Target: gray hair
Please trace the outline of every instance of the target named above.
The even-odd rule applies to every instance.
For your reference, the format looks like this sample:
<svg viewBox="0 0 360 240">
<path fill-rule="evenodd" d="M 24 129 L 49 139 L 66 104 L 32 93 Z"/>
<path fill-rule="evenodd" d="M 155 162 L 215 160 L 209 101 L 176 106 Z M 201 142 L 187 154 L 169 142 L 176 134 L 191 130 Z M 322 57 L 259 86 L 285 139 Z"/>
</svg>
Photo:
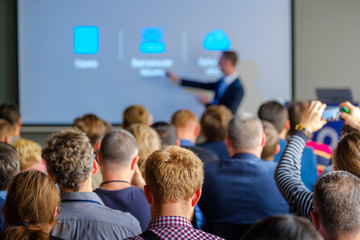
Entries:
<svg viewBox="0 0 360 240">
<path fill-rule="evenodd" d="M 57 183 L 65 188 L 78 191 L 81 184 L 85 182 L 88 179 L 93 168 L 94 153 L 89 139 L 85 133 L 75 128 L 71 128 L 54 134 L 49 137 L 49 138 L 44 144 L 42 155 L 42 158 L 45 160 L 47 169 L 50 174 L 55 177 Z"/>
<path fill-rule="evenodd" d="M 19 158 L 16 149 L 12 146 L 6 143 L 0 142 L 0 190 L 5 190 L 7 189 L 10 182 L 15 175 L 19 173 L 20 169 Z"/>
<path fill-rule="evenodd" d="M 260 141 L 261 136 L 263 132 L 263 127 L 260 119 L 248 113 L 243 113 L 237 115 L 229 122 L 227 130 L 227 135 L 233 148 L 238 150 L 248 148 L 254 148 L 258 146 Z"/>
<path fill-rule="evenodd" d="M 124 166 L 128 164 L 138 153 L 138 145 L 136 140 L 134 136 L 129 132 L 123 129 L 116 131 L 112 131 L 105 135 L 101 145 L 100 152 L 101 159 L 103 164 L 112 163 L 119 164 Z"/>
<path fill-rule="evenodd" d="M 320 222 L 329 236 L 333 237 L 335 239 L 344 234 L 350 234 L 358 231 L 360 226 L 360 179 L 357 177 L 345 171 L 334 171 L 324 175 L 315 186 L 313 199 L 314 207 L 314 211 L 318 214 Z"/>
</svg>

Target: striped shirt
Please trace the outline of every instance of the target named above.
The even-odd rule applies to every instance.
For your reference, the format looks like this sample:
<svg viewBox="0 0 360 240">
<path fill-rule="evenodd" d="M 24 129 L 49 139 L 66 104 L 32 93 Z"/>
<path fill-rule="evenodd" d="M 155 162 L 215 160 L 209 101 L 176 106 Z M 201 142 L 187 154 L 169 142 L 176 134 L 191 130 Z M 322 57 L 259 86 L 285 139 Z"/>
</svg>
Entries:
<svg viewBox="0 0 360 240">
<path fill-rule="evenodd" d="M 165 240 L 176 239 L 197 239 L 202 240 L 209 239 L 216 239 L 221 240 L 222 238 L 202 231 L 197 229 L 194 229 L 192 225 L 189 220 L 183 217 L 177 216 L 163 216 L 157 217 L 152 219 L 149 224 L 147 230 L 151 231 L 155 234 L 161 239 Z M 126 238 L 129 240 L 133 239 L 136 240 L 140 240 L 144 239 L 138 236 L 134 236 L 136 237 Z"/>
<path fill-rule="evenodd" d="M 294 135 L 291 138 L 278 164 L 275 174 L 275 179 L 280 191 L 285 199 L 288 203 L 290 207 L 290 211 L 298 215 L 306 217 L 311 220 L 310 212 L 313 208 L 313 192 L 309 191 L 303 183 L 301 179 L 300 171 L 301 167 L 301 157 L 306 143 L 309 139 L 304 133 L 300 131 L 296 131 Z"/>
</svg>

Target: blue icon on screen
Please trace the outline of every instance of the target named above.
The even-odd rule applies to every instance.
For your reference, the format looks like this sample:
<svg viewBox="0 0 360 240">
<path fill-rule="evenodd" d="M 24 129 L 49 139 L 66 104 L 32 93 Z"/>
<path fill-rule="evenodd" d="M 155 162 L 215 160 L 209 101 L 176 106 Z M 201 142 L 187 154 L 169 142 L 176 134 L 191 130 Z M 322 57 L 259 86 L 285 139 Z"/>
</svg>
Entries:
<svg viewBox="0 0 360 240">
<path fill-rule="evenodd" d="M 203 41 L 203 45 L 206 50 L 207 50 L 214 51 L 212 50 L 224 51 L 228 50 L 230 48 L 231 42 L 224 31 L 219 29 L 217 29 L 207 34 Z"/>
<path fill-rule="evenodd" d="M 165 50 L 164 36 L 164 32 L 163 28 L 157 27 L 159 28 L 143 28 L 141 32 L 141 37 L 140 52 L 148 54 L 149 53 L 163 53 Z"/>
<path fill-rule="evenodd" d="M 94 54 L 98 53 L 99 49 L 99 31 L 98 27 L 94 26 L 78 26 L 74 28 L 73 33 L 73 45 L 74 53 L 77 54 Z"/>
</svg>

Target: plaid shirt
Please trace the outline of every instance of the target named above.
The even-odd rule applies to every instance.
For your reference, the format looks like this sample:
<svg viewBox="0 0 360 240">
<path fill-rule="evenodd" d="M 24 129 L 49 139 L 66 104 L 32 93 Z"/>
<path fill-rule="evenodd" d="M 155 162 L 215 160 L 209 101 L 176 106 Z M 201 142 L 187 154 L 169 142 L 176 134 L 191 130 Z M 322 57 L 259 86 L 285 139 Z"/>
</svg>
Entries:
<svg viewBox="0 0 360 240">
<path fill-rule="evenodd" d="M 163 240 L 178 239 L 220 239 L 218 240 L 224 239 L 219 237 L 202 231 L 197 229 L 194 229 L 192 225 L 189 220 L 183 217 L 175 216 L 160 216 L 162 217 L 152 218 L 146 230 L 150 230 Z M 140 240 L 144 239 L 138 236 L 134 236 L 136 237 L 126 238 L 129 240 L 133 239 L 136 240 Z"/>
</svg>

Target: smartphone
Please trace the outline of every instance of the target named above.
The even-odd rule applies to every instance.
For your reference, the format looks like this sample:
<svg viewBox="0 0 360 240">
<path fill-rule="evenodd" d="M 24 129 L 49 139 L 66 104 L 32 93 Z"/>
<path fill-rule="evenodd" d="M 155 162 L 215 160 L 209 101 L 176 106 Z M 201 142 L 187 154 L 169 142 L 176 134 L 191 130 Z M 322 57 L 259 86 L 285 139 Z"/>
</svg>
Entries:
<svg viewBox="0 0 360 240">
<path fill-rule="evenodd" d="M 323 119 L 327 121 L 338 121 L 340 120 L 340 116 L 342 108 L 340 107 L 326 107 L 326 108 L 323 113 L 322 118 Z"/>
</svg>

